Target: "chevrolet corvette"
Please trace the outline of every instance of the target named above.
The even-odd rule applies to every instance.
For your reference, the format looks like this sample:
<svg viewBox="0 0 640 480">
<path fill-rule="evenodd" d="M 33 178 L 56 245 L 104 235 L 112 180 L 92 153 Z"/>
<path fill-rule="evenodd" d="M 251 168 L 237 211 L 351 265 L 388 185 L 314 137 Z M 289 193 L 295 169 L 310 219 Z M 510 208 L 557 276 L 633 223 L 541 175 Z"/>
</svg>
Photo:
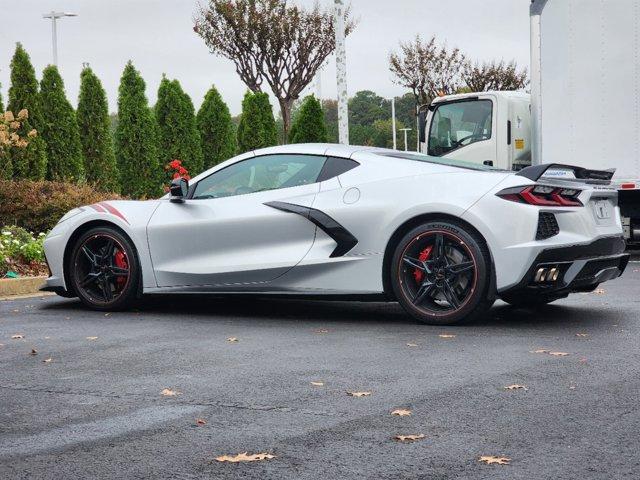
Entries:
<svg viewBox="0 0 640 480">
<path fill-rule="evenodd" d="M 78 297 L 87 307 L 99 310 L 125 309 L 143 295 L 170 293 L 258 294 L 338 299 L 397 301 L 416 320 L 430 324 L 453 324 L 478 318 L 499 298 L 515 306 L 533 307 L 552 302 L 575 292 L 587 292 L 622 274 L 628 262 L 615 189 L 608 187 L 613 171 L 595 171 L 564 165 L 535 165 L 516 172 L 409 152 L 353 146 L 310 144 L 274 147 L 239 155 L 189 180 L 176 179 L 163 199 L 140 201 L 107 201 L 77 208 L 65 214 L 47 236 L 44 245 L 50 275 L 43 289 L 67 297 Z"/>
</svg>

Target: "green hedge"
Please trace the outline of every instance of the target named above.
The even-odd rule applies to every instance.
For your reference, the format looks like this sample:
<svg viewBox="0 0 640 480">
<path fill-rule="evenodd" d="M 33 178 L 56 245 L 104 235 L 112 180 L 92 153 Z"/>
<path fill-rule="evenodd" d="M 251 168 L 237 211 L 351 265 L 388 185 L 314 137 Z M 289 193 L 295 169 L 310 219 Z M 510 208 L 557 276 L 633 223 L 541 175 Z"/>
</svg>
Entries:
<svg viewBox="0 0 640 480">
<path fill-rule="evenodd" d="M 16 225 L 36 233 L 49 231 L 67 211 L 80 206 L 91 204 L 101 201 L 120 198 L 117 194 L 100 192 L 85 184 L 81 185 L 60 182 L 21 180 L 0 180 L 0 225 Z"/>
</svg>

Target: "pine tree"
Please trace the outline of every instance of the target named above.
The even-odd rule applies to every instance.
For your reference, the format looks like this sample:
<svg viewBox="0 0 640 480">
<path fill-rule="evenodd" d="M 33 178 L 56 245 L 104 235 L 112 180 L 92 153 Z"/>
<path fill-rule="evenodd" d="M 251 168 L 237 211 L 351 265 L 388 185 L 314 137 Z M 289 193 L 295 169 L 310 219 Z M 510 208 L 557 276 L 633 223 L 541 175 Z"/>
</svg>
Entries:
<svg viewBox="0 0 640 480">
<path fill-rule="evenodd" d="M 13 175 L 13 168 L 11 156 L 9 154 L 5 154 L 1 145 L 0 146 L 0 159 L 2 163 L 0 170 L 0 179 L 4 180 L 11 179 Z M 5 111 L 2 98 L 2 94 L 1 89 L 2 86 L 0 82 L 0 115 L 3 115 Z M 2 121 L 0 119 L 0 124 Z"/>
<path fill-rule="evenodd" d="M 277 145 L 277 128 L 275 120 L 273 116 L 273 111 L 267 94 L 260 92 L 253 93 L 247 91 L 242 103 L 242 114 L 240 124 L 238 128 L 238 146 L 241 153 L 271 146 Z"/>
<path fill-rule="evenodd" d="M 47 162 L 47 179 L 58 181 L 78 181 L 84 178 L 84 169 L 80 136 L 75 113 L 64 92 L 64 84 L 56 66 L 50 65 L 44 69 L 40 87 L 40 94 L 42 113 L 42 128 L 41 133 L 46 142 Z"/>
<path fill-rule="evenodd" d="M 312 94 L 304 99 L 303 103 L 297 114 L 290 132 L 290 143 L 326 143 L 328 140 L 327 130 L 321 104 Z"/>
<path fill-rule="evenodd" d="M 110 120 L 108 112 L 108 104 L 106 94 L 99 79 L 90 68 L 86 66 L 81 73 L 81 83 L 78 103 L 77 118 L 82 145 L 86 178 L 88 183 L 95 185 L 100 190 L 119 193 L 120 189 L 118 171 L 116 163 L 110 126 Z"/>
<path fill-rule="evenodd" d="M 42 117 L 38 87 L 38 83 L 35 76 L 35 71 L 31 63 L 29 55 L 18 42 L 11 64 L 11 84 L 9 91 L 7 109 L 16 113 L 24 109 L 28 110 L 29 117 L 24 123 L 24 129 L 28 131 L 35 128 L 40 134 L 42 128 Z M 30 141 L 27 148 L 12 151 L 13 175 L 17 178 L 27 178 L 37 180 L 45 178 L 47 163 L 45 142 L 42 135 L 38 135 Z"/>
<path fill-rule="evenodd" d="M 201 142 L 204 159 L 204 169 L 210 168 L 234 156 L 237 148 L 236 133 L 228 107 L 223 100 L 216 88 L 213 85 L 206 95 L 197 115 L 197 124 L 201 138 Z"/>
<path fill-rule="evenodd" d="M 124 69 L 119 88 L 118 109 L 118 124 L 116 132 L 116 155 L 121 182 L 121 190 L 123 194 L 136 198 L 145 197 L 154 197 L 161 193 L 162 172 L 158 162 L 157 132 L 155 122 L 145 94 L 145 82 L 130 60 Z"/>
<path fill-rule="evenodd" d="M 177 80 L 169 80 L 163 76 L 158 91 L 158 98 L 155 107 L 155 115 L 158 127 L 160 152 L 160 165 L 163 166 L 175 159 L 181 160 L 183 165 L 192 177 L 203 170 L 203 156 L 196 122 L 194 106 L 189 96 L 185 93 Z"/>
</svg>

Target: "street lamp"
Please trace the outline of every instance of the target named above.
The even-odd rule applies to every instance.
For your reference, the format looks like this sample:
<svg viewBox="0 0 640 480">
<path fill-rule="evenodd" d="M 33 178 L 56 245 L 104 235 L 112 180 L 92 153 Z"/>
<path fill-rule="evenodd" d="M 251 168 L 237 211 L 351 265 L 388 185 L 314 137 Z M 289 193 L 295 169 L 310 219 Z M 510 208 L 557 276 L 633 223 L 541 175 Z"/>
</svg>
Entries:
<svg viewBox="0 0 640 480">
<path fill-rule="evenodd" d="M 408 132 L 412 130 L 411 128 L 404 128 L 399 130 L 404 132 L 404 137 L 405 151 L 408 151 L 408 138 L 407 136 Z"/>
<path fill-rule="evenodd" d="M 52 11 L 49 13 L 43 14 L 43 18 L 47 19 L 51 19 L 52 23 L 52 37 L 53 59 L 53 64 L 57 66 L 57 33 L 56 20 L 65 17 L 74 17 L 78 15 L 74 13 L 62 12 L 58 12 Z"/>
</svg>

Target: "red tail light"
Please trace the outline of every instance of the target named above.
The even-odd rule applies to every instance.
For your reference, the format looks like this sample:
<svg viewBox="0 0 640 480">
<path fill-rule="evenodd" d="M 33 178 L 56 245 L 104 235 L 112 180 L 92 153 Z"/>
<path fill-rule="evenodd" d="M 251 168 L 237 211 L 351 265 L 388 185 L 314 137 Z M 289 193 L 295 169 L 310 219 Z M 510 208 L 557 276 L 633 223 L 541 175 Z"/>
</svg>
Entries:
<svg viewBox="0 0 640 480">
<path fill-rule="evenodd" d="M 579 207 L 583 205 L 578 198 L 582 190 L 575 189 L 542 185 L 530 185 L 532 186 L 510 188 L 500 191 L 497 196 L 511 201 L 538 206 L 551 207 Z"/>
</svg>

